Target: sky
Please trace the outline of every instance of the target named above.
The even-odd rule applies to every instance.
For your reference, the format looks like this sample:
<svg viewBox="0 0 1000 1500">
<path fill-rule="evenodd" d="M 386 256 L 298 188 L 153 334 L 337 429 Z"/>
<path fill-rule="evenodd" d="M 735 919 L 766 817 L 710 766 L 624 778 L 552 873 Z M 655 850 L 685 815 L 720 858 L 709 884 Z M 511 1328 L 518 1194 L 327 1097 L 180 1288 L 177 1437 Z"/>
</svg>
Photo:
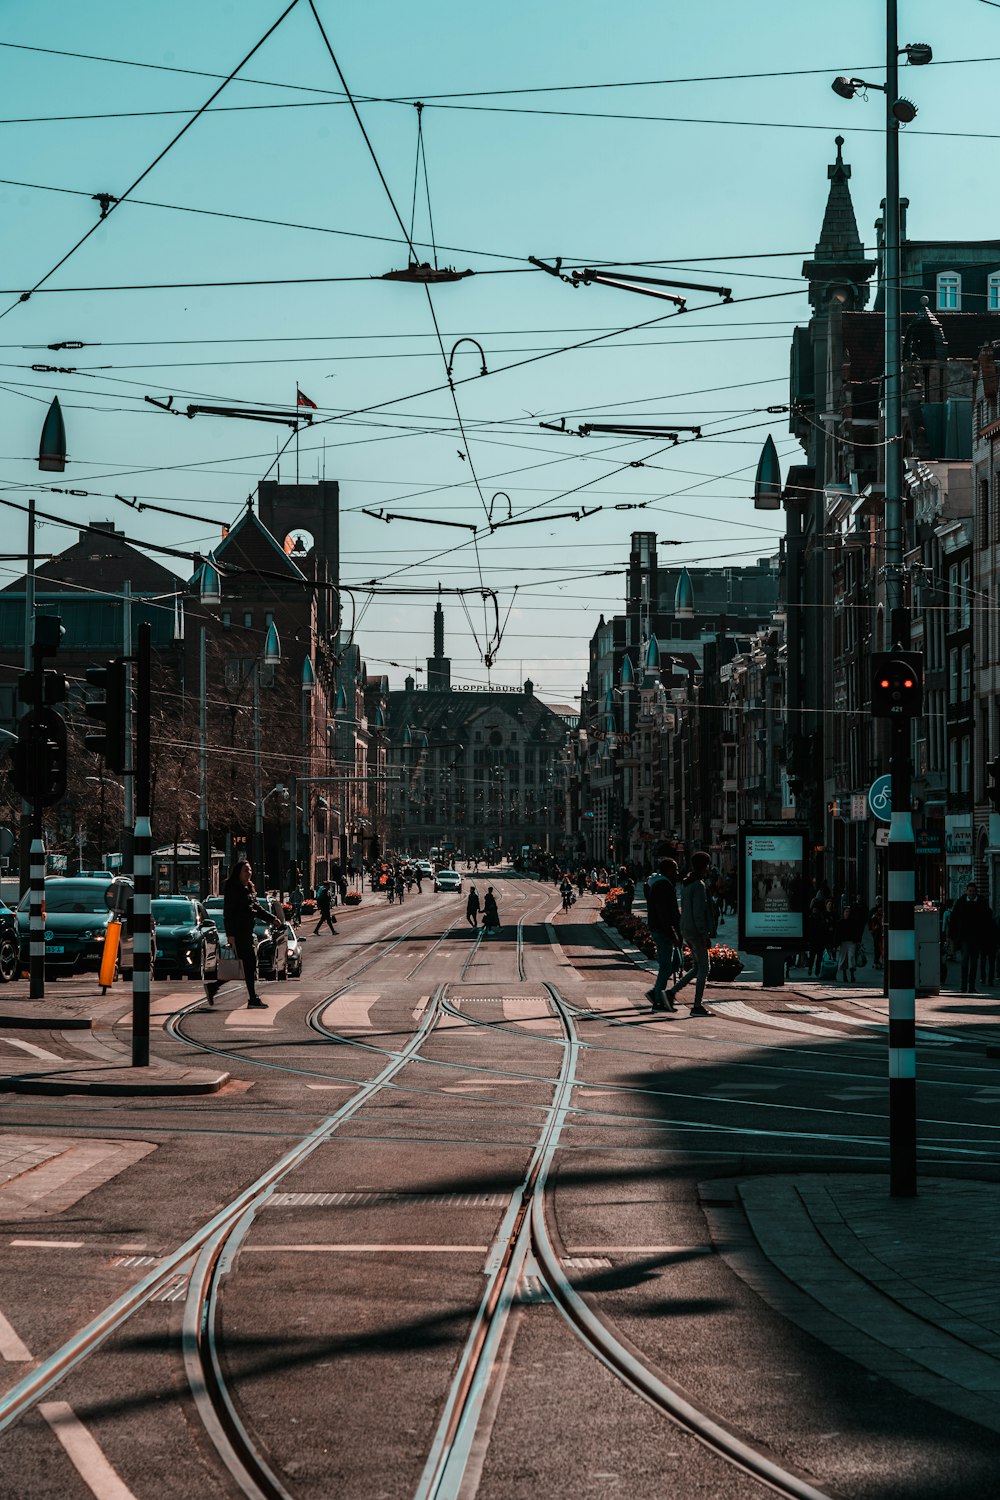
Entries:
<svg viewBox="0 0 1000 1500">
<path fill-rule="evenodd" d="M 798 455 L 784 414 L 791 329 L 809 317 L 801 266 L 819 235 L 836 133 L 843 133 L 859 230 L 870 246 L 884 182 L 883 95 L 844 101 L 829 89 L 836 74 L 884 78 L 884 8 L 872 0 L 842 0 L 835 11 L 785 0 L 700 7 L 658 3 L 485 6 L 314 1 L 370 147 L 307 0 L 300 0 L 207 110 L 157 162 L 174 137 L 282 14 L 281 0 L 135 5 L 132 0 L 2 0 L 0 17 L 0 584 L 23 573 L 26 497 L 63 521 L 37 528 L 42 553 L 61 551 L 85 522 L 112 520 L 134 541 L 207 553 L 275 464 L 291 430 L 245 420 L 175 416 L 145 399 L 293 408 L 297 384 L 318 406 L 298 441 L 298 477 L 340 481 L 342 583 L 378 581 L 387 592 L 354 591 L 358 640 L 371 672 L 387 672 L 393 687 L 430 653 L 436 589 L 493 589 L 504 634 L 489 671 L 483 661 L 495 616 L 478 595 L 443 596 L 454 682 L 511 685 L 530 675 L 546 700 L 573 701 L 586 674 L 587 644 L 601 614 L 621 611 L 631 531 L 656 531 L 661 565 L 746 565 L 778 551 L 781 515 L 752 510 L 753 473 L 768 431 L 786 464 Z M 1000 4 L 902 0 L 899 40 L 930 42 L 935 64 L 900 74 L 920 113 L 901 138 L 901 181 L 913 238 L 1000 238 L 990 190 L 1000 138 L 992 103 L 1000 56 Z M 571 286 L 534 268 L 529 256 L 732 288 L 731 304 L 712 291 L 686 293 L 687 309 L 606 286 Z M 64 409 L 70 459 L 64 476 L 39 476 L 35 455 L 45 410 L 56 393 Z M 380 279 L 408 262 L 407 233 L 427 260 L 437 261 L 475 274 L 431 289 Z M 587 420 L 702 427 L 682 442 L 574 432 Z M 20 302 L 101 218 L 93 193 L 121 194 L 155 162 L 140 184 L 26 302 Z M 295 438 L 279 460 L 282 481 L 296 478 Z M 489 515 L 545 518 L 489 532 Z M 418 100 L 427 173 L 417 172 Z M 158 553 L 159 562 L 188 577 L 186 561 Z M 364 509 L 421 519 L 378 520 Z"/>
</svg>

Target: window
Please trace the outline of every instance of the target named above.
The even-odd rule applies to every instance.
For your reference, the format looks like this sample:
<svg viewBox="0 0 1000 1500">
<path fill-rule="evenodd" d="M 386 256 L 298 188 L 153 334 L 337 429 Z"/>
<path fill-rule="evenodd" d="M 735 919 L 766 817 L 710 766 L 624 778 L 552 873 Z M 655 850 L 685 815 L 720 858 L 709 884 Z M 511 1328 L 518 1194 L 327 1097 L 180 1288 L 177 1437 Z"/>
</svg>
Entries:
<svg viewBox="0 0 1000 1500">
<path fill-rule="evenodd" d="M 265 630 L 272 625 L 274 617 L 273 612 L 269 611 L 265 613 Z"/>
<path fill-rule="evenodd" d="M 961 565 L 960 623 L 962 628 L 968 628 L 971 623 L 971 559 L 966 558 Z"/>
<path fill-rule="evenodd" d="M 994 471 L 992 478 L 992 538 L 994 542 L 1000 542 L 1000 471 Z"/>
<path fill-rule="evenodd" d="M 958 629 L 958 564 L 951 564 L 948 570 L 948 630 L 954 630 Z"/>
<path fill-rule="evenodd" d="M 245 611 L 243 617 L 243 624 L 245 628 L 252 628 L 253 622 L 253 615 L 252 611 Z"/>
<path fill-rule="evenodd" d="M 937 309 L 944 311 L 959 311 L 961 306 L 961 276 L 954 272 L 942 272 L 937 275 Z"/>
<path fill-rule="evenodd" d="M 221 616 L 223 629 L 228 630 L 231 626 L 231 611 L 224 611 Z"/>
<path fill-rule="evenodd" d="M 959 649 L 952 647 L 949 653 L 949 698 L 951 702 L 957 702 L 959 697 Z"/>
<path fill-rule="evenodd" d="M 960 692 L 962 701 L 968 700 L 971 696 L 971 646 L 967 644 L 962 647 L 961 660 L 961 679 Z"/>
<path fill-rule="evenodd" d="M 991 533 L 990 522 L 990 486 L 988 480 L 980 479 L 978 486 L 978 512 L 976 530 L 978 545 L 983 548 L 988 545 Z"/>
<path fill-rule="evenodd" d="M 988 278 L 987 305 L 987 311 L 1000 311 L 1000 271 L 993 271 Z"/>
</svg>

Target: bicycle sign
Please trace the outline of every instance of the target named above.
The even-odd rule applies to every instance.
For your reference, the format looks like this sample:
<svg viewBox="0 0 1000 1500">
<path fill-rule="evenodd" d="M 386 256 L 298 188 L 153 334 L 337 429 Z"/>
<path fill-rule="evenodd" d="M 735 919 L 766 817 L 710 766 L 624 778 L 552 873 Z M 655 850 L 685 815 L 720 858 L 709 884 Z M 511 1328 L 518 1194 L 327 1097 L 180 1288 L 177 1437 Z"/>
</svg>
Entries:
<svg viewBox="0 0 1000 1500">
<path fill-rule="evenodd" d="M 873 815 L 882 821 L 887 823 L 891 822 L 891 775 L 885 774 L 876 779 L 871 785 L 867 793 L 868 805 Z"/>
</svg>

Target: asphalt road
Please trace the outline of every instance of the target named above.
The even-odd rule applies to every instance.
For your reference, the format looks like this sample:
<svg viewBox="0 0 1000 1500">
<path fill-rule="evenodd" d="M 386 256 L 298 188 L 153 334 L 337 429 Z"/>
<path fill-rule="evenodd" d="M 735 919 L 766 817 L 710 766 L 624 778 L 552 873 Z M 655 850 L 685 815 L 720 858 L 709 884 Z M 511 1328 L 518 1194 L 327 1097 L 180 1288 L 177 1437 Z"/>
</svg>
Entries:
<svg viewBox="0 0 1000 1500">
<path fill-rule="evenodd" d="M 712 1233 L 708 1208 L 733 1203 L 733 1179 L 800 1172 L 882 1172 L 886 1164 L 884 1054 L 874 1007 L 847 994 L 799 1011 L 755 988 L 732 993 L 710 1018 L 652 1017 L 642 998 L 650 978 L 609 940 L 588 897 L 564 915 L 556 890 L 505 872 L 497 878 L 504 929 L 488 939 L 465 923 L 463 898 L 425 893 L 393 908 L 367 893 L 362 907 L 341 913 L 337 937 L 308 933 L 303 980 L 264 986 L 268 1012 L 248 1013 L 234 984 L 209 1011 L 187 985 L 156 984 L 180 1014 L 152 1043 L 156 1055 L 185 1064 L 224 1063 L 233 1080 L 219 1095 L 183 1100 L 0 1097 L 0 1138 L 32 1143 L 109 1142 L 103 1177 L 62 1207 L 58 1194 L 13 1217 L 0 1179 L 0 1384 L 8 1393 L 61 1352 L 46 1388 L 1 1412 L 0 1496 L 14 1500 L 174 1500 L 259 1493 L 313 1500 L 390 1497 L 607 1497 L 747 1500 L 773 1493 L 753 1469 L 759 1459 L 799 1490 L 854 1500 L 976 1500 L 998 1494 L 1000 1434 L 915 1396 L 795 1326 L 738 1276 Z M 939 1173 L 996 1182 L 996 1064 L 979 1049 L 945 1045 L 921 1062 L 922 1157 Z M 748 1467 L 644 1398 L 586 1344 L 549 1290 L 538 1244 L 544 1221 L 566 1278 L 629 1354 L 751 1454 Z M 164 1263 L 169 1269 L 151 1293 L 82 1341 L 80 1332 Z"/>
</svg>

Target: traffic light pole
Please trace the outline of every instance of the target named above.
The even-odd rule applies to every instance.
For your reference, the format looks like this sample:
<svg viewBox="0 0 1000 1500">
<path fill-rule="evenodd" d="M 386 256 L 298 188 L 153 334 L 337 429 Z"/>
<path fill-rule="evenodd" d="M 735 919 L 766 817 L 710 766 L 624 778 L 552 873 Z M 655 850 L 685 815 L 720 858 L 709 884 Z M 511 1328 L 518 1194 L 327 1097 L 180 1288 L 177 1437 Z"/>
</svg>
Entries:
<svg viewBox="0 0 1000 1500">
<path fill-rule="evenodd" d="M 887 952 L 889 999 L 889 1118 L 890 1192 L 892 1196 L 916 1196 L 916 1062 L 915 1039 L 915 849 L 911 802 L 911 718 L 901 714 L 891 718 L 891 757 L 892 799 L 888 851 L 888 937 Z M 898 99 L 897 0 L 886 0 L 886 187 L 883 266 L 885 357 L 884 410 L 885 489 L 884 493 L 886 626 L 888 650 L 910 645 L 909 612 L 904 603 L 903 487 L 900 252 L 899 122 L 894 108 Z"/>
<path fill-rule="evenodd" d="M 151 841 L 150 810 L 151 626 L 144 621 L 137 631 L 135 740 L 133 764 L 134 769 L 135 823 L 133 845 L 134 860 L 132 1004 L 132 1065 L 138 1067 L 149 1066 L 151 938 Z"/>
<path fill-rule="evenodd" d="M 29 875 L 29 999 L 44 999 L 45 922 L 44 895 L 45 852 L 43 822 L 43 803 L 40 795 L 36 795 L 31 804 L 31 834 Z M 38 640 L 34 638 L 32 646 L 33 714 L 43 702 L 44 684 L 44 661 L 43 652 Z"/>
</svg>

